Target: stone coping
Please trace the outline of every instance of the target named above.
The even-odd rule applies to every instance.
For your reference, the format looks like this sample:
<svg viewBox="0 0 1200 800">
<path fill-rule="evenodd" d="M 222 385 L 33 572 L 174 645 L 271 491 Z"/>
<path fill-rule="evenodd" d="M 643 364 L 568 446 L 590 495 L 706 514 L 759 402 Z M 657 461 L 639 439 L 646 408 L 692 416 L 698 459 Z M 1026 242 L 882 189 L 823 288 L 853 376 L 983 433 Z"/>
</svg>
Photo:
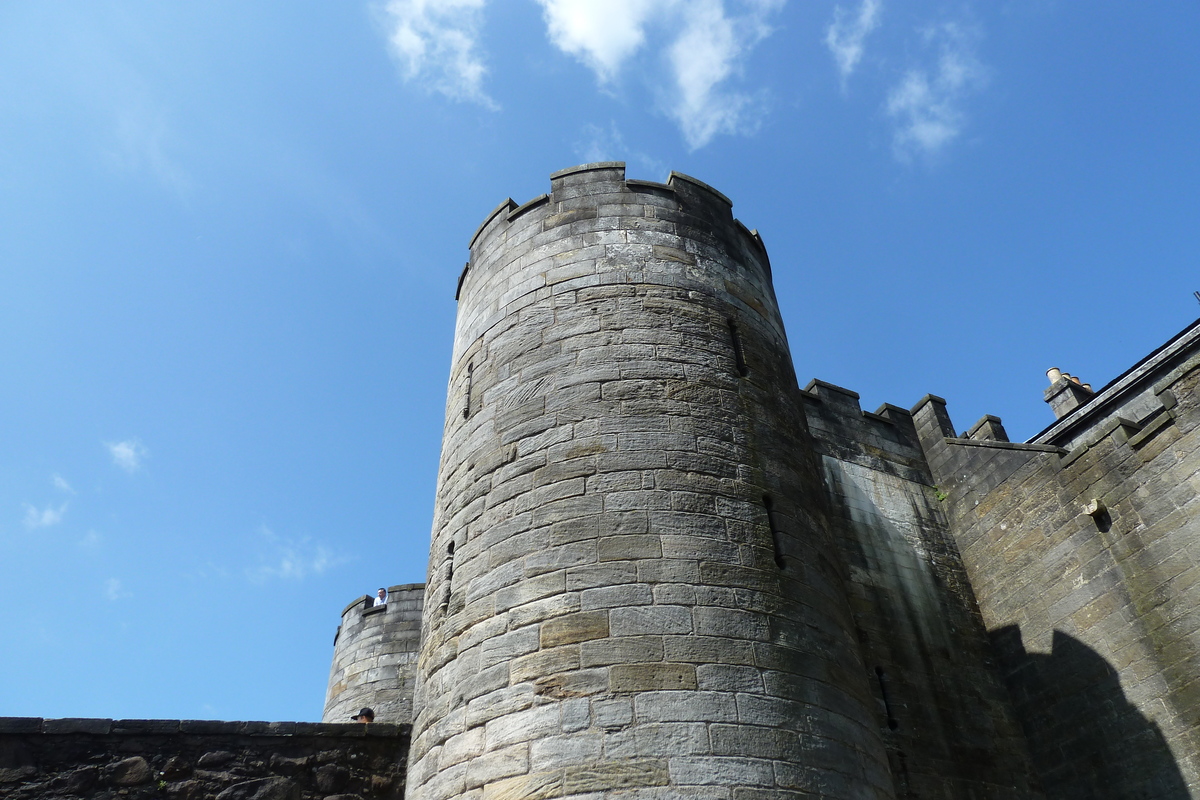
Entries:
<svg viewBox="0 0 1200 800">
<path fill-rule="evenodd" d="M 379 723 L 340 723 L 132 719 L 76 718 L 0 717 L 0 734 L 40 734 L 47 735 L 70 734 L 111 735 L 234 735 L 271 737 L 294 736 L 341 738 L 399 738 L 407 734 L 411 726 L 407 724 Z"/>
</svg>

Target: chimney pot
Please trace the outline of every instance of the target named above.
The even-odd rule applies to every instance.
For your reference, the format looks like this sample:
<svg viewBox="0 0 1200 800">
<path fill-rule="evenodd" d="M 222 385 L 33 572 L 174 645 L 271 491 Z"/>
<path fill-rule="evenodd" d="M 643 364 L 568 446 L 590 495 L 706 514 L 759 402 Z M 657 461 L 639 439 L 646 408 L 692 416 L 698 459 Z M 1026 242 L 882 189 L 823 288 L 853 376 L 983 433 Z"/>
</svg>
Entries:
<svg viewBox="0 0 1200 800">
<path fill-rule="evenodd" d="M 1053 367 L 1045 371 L 1051 385 L 1055 383 L 1064 376 L 1060 369 L 1056 367 Z"/>
</svg>

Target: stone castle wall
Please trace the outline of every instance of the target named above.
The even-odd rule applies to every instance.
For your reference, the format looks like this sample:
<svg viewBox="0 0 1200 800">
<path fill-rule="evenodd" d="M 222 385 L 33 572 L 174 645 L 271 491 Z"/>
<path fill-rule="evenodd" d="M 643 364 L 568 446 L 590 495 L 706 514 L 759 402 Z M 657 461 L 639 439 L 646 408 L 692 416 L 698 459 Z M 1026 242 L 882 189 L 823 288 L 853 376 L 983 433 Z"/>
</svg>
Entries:
<svg viewBox="0 0 1200 800">
<path fill-rule="evenodd" d="M 832 499 L 856 625 L 869 671 L 899 797 L 986 798 L 1006 799 L 1041 797 L 1025 744 L 1000 676 L 943 508 L 925 460 L 910 411 L 887 404 L 874 413 L 862 412 L 855 392 L 815 380 L 806 389 L 806 411 Z"/>
<path fill-rule="evenodd" d="M 929 397 L 915 408 L 916 422 L 966 567 L 1048 797 L 1067 800 L 1099 797 L 1200 798 L 1200 553 L 1200 443 L 1198 323 L 1177 337 L 1028 444 L 1011 444 L 994 418 L 986 419 L 967 436 L 956 436 L 942 399 Z"/>
<path fill-rule="evenodd" d="M 387 605 L 374 607 L 374 597 L 368 595 L 349 604 L 342 612 L 342 621 L 334 638 L 334 652 L 322 720 L 331 723 L 348 722 L 363 706 L 375 710 L 377 723 L 410 723 L 413 715 L 412 703 L 424 592 L 424 584 L 407 584 L 390 587 Z"/>
<path fill-rule="evenodd" d="M 404 758 L 409 742 L 409 726 L 345 724 L 82 719 L 0 718 L 0 796 L 10 800 L 112 800 L 119 797 L 137 800 L 400 800 L 404 790 Z"/>
<path fill-rule="evenodd" d="M 812 448 L 761 241 L 731 216 L 729 200 L 702 183 L 674 173 L 667 185 L 625 180 L 623 164 L 597 164 L 554 174 L 551 194 L 518 207 L 509 200 L 477 232 L 463 276 L 434 523 L 409 778 L 412 799 L 599 796 L 618 791 L 629 800 L 768 797 L 891 798 L 893 790 L 865 666 L 860 657 L 818 462 Z"/>
</svg>

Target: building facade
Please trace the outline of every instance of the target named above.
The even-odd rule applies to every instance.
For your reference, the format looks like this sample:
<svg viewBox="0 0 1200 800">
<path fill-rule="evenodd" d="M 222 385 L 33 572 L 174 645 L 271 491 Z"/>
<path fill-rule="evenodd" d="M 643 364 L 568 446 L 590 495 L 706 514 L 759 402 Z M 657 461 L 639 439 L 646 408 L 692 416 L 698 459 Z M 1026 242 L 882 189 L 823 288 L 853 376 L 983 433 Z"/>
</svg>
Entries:
<svg viewBox="0 0 1200 800">
<path fill-rule="evenodd" d="M 1016 798 L 1200 798 L 1200 529 L 1200 459 L 1195 386 L 1200 377 L 1200 325 L 1194 325 L 1098 392 L 1056 373 L 1046 395 L 1059 421 L 1028 443 L 1009 443 L 999 419 L 989 416 L 958 436 L 940 398 L 864 412 L 854 392 L 816 380 L 799 388 L 761 239 L 732 216 L 730 200 L 700 181 L 675 173 L 663 184 L 625 179 L 623 164 L 602 162 L 555 173 L 550 193 L 521 205 L 505 201 L 479 227 L 458 287 L 459 308 L 428 573 L 415 651 L 417 587 L 408 587 L 407 610 L 346 608 L 331 676 L 326 721 L 373 703 L 413 724 L 407 796 L 413 800 L 528 798 Z M 396 668 L 400 650 L 419 653 L 410 673 Z"/>
</svg>

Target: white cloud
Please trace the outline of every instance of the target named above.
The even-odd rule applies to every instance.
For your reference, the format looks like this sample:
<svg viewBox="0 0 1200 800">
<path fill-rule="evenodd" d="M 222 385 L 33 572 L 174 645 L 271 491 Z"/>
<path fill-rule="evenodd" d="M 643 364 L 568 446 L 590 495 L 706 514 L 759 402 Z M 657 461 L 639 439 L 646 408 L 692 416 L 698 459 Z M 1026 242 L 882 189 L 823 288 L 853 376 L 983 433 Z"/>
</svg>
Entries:
<svg viewBox="0 0 1200 800">
<path fill-rule="evenodd" d="M 24 523 L 25 527 L 29 529 L 45 528 L 59 524 L 62 520 L 68 504 L 64 503 L 57 508 L 50 506 L 40 510 L 26 502 L 24 506 L 25 510 Z"/>
<path fill-rule="evenodd" d="M 562 51 L 577 58 L 594 71 L 602 84 L 611 81 L 622 66 L 645 42 L 647 23 L 656 12 L 662 12 L 678 4 L 673 0 L 537 0 L 543 9 L 548 35 L 552 43 Z"/>
<path fill-rule="evenodd" d="M 55 474 L 52 477 L 52 482 L 55 487 L 68 494 L 74 495 L 76 492 L 66 480 L 61 475 Z"/>
<path fill-rule="evenodd" d="M 86 549 L 96 549 L 100 547 L 103 542 L 103 536 L 95 530 L 89 530 L 79 542 L 80 546 Z"/>
<path fill-rule="evenodd" d="M 537 0 L 543 7 L 549 38 L 556 47 L 587 65 L 603 85 L 611 82 L 626 63 L 641 49 L 665 53 L 671 85 L 662 92 L 667 114 L 677 122 L 690 149 L 704 147 L 715 135 L 753 132 L 761 118 L 764 106 L 759 97 L 728 88 L 730 81 L 737 76 L 748 53 L 772 31 L 767 20 L 782 8 L 785 0 L 653 0 Z"/>
<path fill-rule="evenodd" d="M 484 91 L 483 84 L 487 71 L 479 50 L 479 35 L 486 0 L 388 0 L 385 8 L 390 49 L 402 68 L 405 80 L 417 82 L 452 99 L 473 101 L 490 108 L 497 107 Z"/>
<path fill-rule="evenodd" d="M 751 133 L 756 129 L 765 109 L 761 100 L 745 93 L 723 89 L 722 85 L 739 71 L 743 59 L 755 45 L 771 32 L 766 19 L 783 5 L 773 0 L 745 3 L 745 13 L 733 17 L 726 15 L 723 0 L 697 0 L 687 5 L 682 32 L 668 52 L 676 86 L 670 113 L 679 124 L 689 147 L 694 150 L 704 146 L 717 134 Z"/>
<path fill-rule="evenodd" d="M 961 134 L 966 118 L 961 106 L 967 96 L 983 87 L 987 79 L 987 70 L 974 54 L 974 34 L 956 23 L 945 23 L 926 29 L 923 33 L 926 45 L 937 50 L 937 63 L 930 69 L 916 68 L 909 70 L 888 95 L 885 108 L 896 124 L 893 140 L 893 150 L 899 160 L 908 160 L 915 154 L 933 155 Z"/>
<path fill-rule="evenodd" d="M 133 473 L 140 469 L 142 463 L 149 453 L 138 439 L 130 439 L 124 441 L 112 443 L 105 443 L 112 457 L 114 464 L 128 472 Z"/>
<path fill-rule="evenodd" d="M 863 56 L 865 38 L 879 26 L 882 8 L 881 0 L 862 0 L 856 14 L 851 15 L 839 4 L 835 9 L 833 22 L 827 28 L 825 42 L 834 58 L 843 84 L 853 72 Z"/>
<path fill-rule="evenodd" d="M 256 568 L 247 570 L 248 577 L 257 583 L 271 579 L 300 580 L 311 574 L 320 575 L 328 569 L 347 560 L 337 555 L 324 546 L 307 537 L 297 540 L 280 537 L 265 525 L 260 527 L 260 532 L 266 543 L 266 551 L 259 557 L 262 563 Z"/>
<path fill-rule="evenodd" d="M 132 594 L 124 589 L 121 581 L 116 578 L 109 578 L 105 583 L 104 595 L 110 601 L 115 601 L 125 598 L 132 597 Z"/>
</svg>

